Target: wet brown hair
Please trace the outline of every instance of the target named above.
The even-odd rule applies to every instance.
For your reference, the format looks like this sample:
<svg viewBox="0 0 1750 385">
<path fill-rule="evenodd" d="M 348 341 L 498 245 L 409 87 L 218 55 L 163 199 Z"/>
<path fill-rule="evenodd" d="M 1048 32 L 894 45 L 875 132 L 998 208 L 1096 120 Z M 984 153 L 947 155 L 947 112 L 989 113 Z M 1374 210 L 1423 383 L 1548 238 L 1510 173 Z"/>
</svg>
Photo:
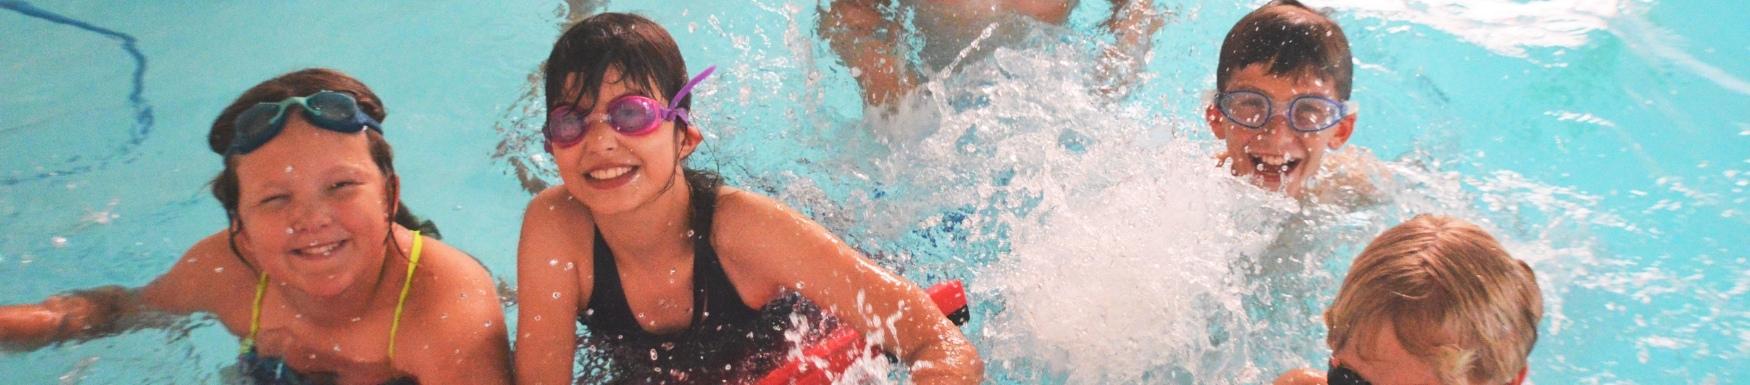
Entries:
<svg viewBox="0 0 1750 385">
<path fill-rule="evenodd" d="M 1526 361 L 1538 337 L 1537 327 L 1543 314 L 1542 297 L 1533 270 L 1525 263 L 1510 256 L 1491 235 L 1476 225 L 1447 216 L 1419 215 L 1380 234 L 1356 257 L 1330 309 L 1323 315 L 1328 329 L 1327 345 L 1335 352 L 1353 344 L 1363 356 L 1386 325 L 1392 325 L 1403 348 L 1434 369 L 1444 384 L 1511 382 L 1526 366 Z"/>
<path fill-rule="evenodd" d="M 1352 80 L 1352 59 L 1348 42 L 1340 26 L 1324 15 L 1294 0 L 1276 0 L 1262 6 L 1241 18 L 1229 31 L 1220 48 L 1217 72 L 1217 90 L 1224 90 L 1233 73 L 1253 64 L 1266 63 L 1269 75 L 1292 76 L 1311 75 L 1332 82 L 1340 100 L 1350 99 Z"/>
</svg>

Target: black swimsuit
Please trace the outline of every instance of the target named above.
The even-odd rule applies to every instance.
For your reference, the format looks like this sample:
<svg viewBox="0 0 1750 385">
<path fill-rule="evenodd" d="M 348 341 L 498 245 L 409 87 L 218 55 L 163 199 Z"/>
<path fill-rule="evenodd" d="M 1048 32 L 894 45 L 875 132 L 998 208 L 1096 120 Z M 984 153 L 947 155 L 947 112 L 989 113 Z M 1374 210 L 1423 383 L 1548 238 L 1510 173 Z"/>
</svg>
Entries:
<svg viewBox="0 0 1750 385">
<path fill-rule="evenodd" d="M 737 382 L 768 371 L 777 365 L 789 348 L 784 339 L 784 331 L 793 329 L 790 314 L 803 314 L 814 320 L 819 312 L 792 295 L 783 296 L 758 310 L 747 307 L 724 271 L 710 242 L 710 232 L 718 182 L 715 175 L 688 171 L 687 177 L 693 189 L 691 224 L 695 241 L 693 267 L 693 310 L 689 326 L 682 331 L 661 335 L 650 333 L 639 326 L 626 299 L 612 252 L 599 232 L 595 233 L 594 262 L 595 276 L 590 302 L 578 319 L 589 329 L 588 345 L 607 357 L 606 374 L 614 378 L 613 383 L 654 384 L 691 384 Z"/>
</svg>

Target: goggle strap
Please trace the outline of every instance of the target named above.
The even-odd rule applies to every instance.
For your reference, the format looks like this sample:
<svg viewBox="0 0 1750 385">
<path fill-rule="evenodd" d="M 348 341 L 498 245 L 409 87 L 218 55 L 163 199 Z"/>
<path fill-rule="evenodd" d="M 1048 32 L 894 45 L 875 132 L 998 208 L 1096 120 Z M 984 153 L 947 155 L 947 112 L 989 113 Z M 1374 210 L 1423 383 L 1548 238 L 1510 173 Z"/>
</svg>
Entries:
<svg viewBox="0 0 1750 385">
<path fill-rule="evenodd" d="M 670 110 L 677 109 L 681 100 L 686 97 L 695 86 L 713 73 L 716 67 L 712 65 L 703 70 L 686 83 L 683 86 L 671 99 L 669 107 Z"/>
</svg>

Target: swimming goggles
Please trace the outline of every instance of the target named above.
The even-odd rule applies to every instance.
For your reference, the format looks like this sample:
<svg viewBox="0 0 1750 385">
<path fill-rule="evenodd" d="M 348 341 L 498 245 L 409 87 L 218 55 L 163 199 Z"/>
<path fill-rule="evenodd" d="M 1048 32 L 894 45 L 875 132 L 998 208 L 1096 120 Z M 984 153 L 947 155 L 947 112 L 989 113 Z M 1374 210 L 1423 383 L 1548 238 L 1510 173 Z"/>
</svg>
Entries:
<svg viewBox="0 0 1750 385">
<path fill-rule="evenodd" d="M 552 106 L 542 131 L 547 141 L 546 147 L 550 152 L 555 146 L 561 148 L 570 147 L 582 141 L 590 123 L 594 121 L 604 122 L 620 134 L 628 136 L 642 136 L 653 132 L 661 123 L 680 119 L 684 122 L 690 122 L 687 109 L 678 107 L 679 102 L 698 84 L 714 72 L 715 65 L 703 70 L 689 81 L 671 98 L 666 108 L 656 100 L 642 95 L 625 95 L 610 101 L 606 108 L 604 116 L 590 118 L 587 111 L 579 111 L 571 105 Z"/>
<path fill-rule="evenodd" d="M 294 105 L 301 107 L 306 121 L 317 127 L 340 133 L 358 133 L 367 128 L 382 132 L 379 122 L 361 111 L 355 97 L 349 93 L 323 90 L 307 96 L 299 97 L 290 97 L 278 102 L 263 102 L 249 108 L 238 115 L 234 122 L 235 135 L 227 152 L 233 155 L 250 153 L 282 132 L 286 123 L 285 113 L 288 107 Z"/>
<path fill-rule="evenodd" d="M 1320 96 L 1304 95 L 1296 97 L 1289 102 L 1285 108 L 1281 108 L 1266 95 L 1258 91 L 1227 91 L 1217 95 L 1216 104 L 1221 113 L 1231 122 L 1250 129 L 1262 129 L 1279 108 L 1283 113 L 1289 127 L 1299 132 L 1318 132 L 1334 126 L 1355 109 L 1353 103 L 1341 102 Z"/>
<path fill-rule="evenodd" d="M 1371 383 L 1363 378 L 1356 372 L 1342 365 L 1331 366 L 1327 374 L 1327 385 L 1371 385 Z"/>
</svg>

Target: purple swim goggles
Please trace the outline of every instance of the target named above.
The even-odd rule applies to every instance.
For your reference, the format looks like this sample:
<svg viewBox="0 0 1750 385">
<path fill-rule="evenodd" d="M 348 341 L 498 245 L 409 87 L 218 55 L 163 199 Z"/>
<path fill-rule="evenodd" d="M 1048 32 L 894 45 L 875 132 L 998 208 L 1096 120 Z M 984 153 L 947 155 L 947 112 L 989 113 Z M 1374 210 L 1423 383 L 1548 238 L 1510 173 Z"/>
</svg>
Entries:
<svg viewBox="0 0 1750 385">
<path fill-rule="evenodd" d="M 654 98 L 638 95 L 624 95 L 607 103 L 604 116 L 590 118 L 587 111 L 579 111 L 569 105 L 551 107 L 542 130 L 547 142 L 547 149 L 571 147 L 581 142 L 591 121 L 602 121 L 619 133 L 628 136 L 642 136 L 653 132 L 661 123 L 680 119 L 684 122 L 690 122 L 687 109 L 678 107 L 679 102 L 690 93 L 691 89 L 714 72 L 715 65 L 703 70 L 689 81 L 672 97 L 666 107 Z"/>
</svg>

